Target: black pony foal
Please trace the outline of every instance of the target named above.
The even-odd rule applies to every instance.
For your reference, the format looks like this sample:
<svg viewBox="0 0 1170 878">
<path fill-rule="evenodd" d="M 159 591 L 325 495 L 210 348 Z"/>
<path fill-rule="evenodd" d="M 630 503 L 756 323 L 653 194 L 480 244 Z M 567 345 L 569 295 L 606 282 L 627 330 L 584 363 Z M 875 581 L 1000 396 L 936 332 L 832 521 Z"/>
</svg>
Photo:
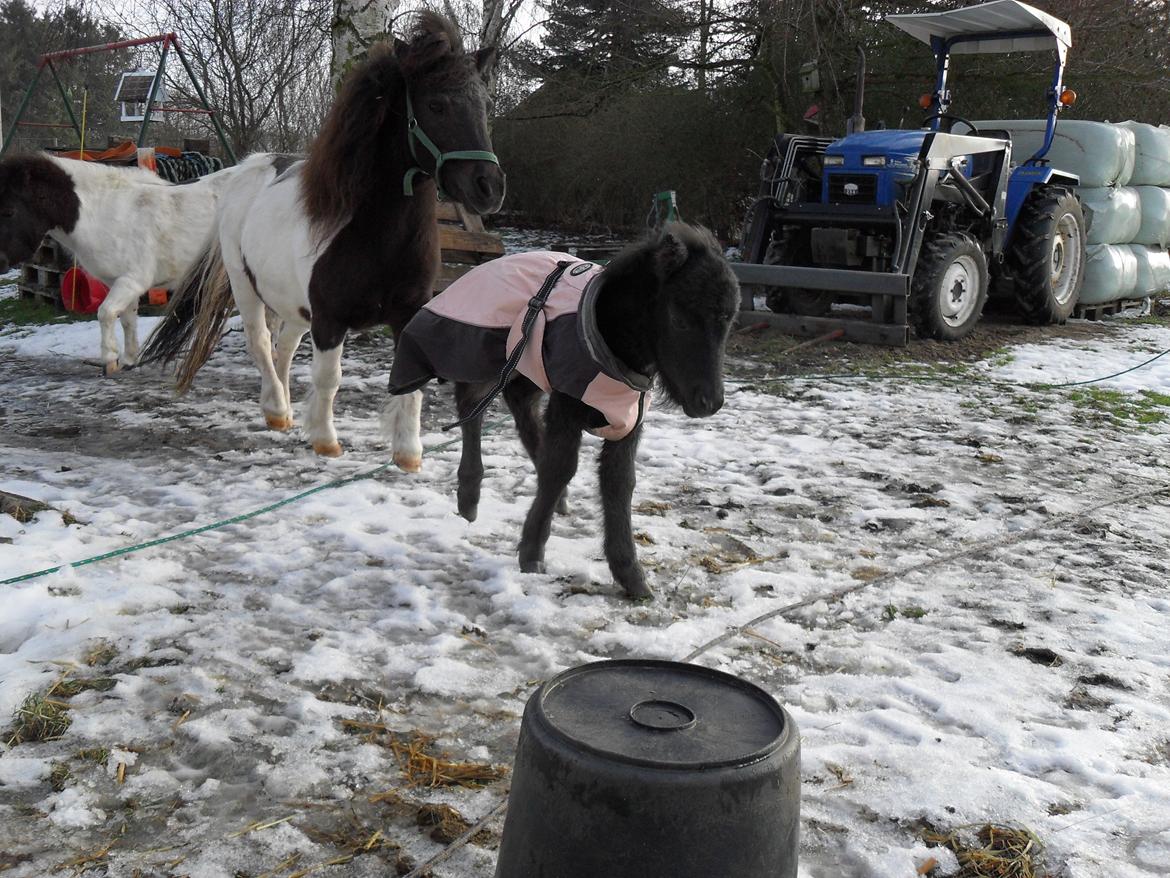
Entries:
<svg viewBox="0 0 1170 878">
<path fill-rule="evenodd" d="M 639 389 L 649 389 L 651 380 L 690 417 L 707 417 L 720 409 L 724 401 L 722 371 L 725 343 L 739 304 L 738 284 L 712 235 L 702 228 L 673 223 L 623 251 L 586 286 L 578 318 L 586 325 L 575 336 L 585 344 L 603 371 L 614 378 L 637 375 Z M 544 555 L 554 512 L 577 468 L 582 430 L 598 428 L 600 412 L 579 397 L 557 390 L 551 364 L 547 371 L 552 387 L 543 428 L 538 412 L 543 387 L 516 371 L 502 390 L 526 450 L 537 465 L 538 490 L 524 525 L 518 554 L 522 572 L 545 572 Z M 430 340 L 431 351 L 426 351 L 427 321 L 436 319 L 424 309 L 404 331 L 390 380 L 392 393 L 408 392 L 435 375 L 454 380 L 457 409 L 462 422 L 463 448 L 458 474 L 458 510 L 464 518 L 475 520 L 484 470 L 481 458 L 482 413 L 475 410 L 496 384 L 504 360 L 507 331 L 493 330 L 498 343 L 494 370 L 472 365 L 484 336 L 447 336 L 448 345 Z M 606 559 L 615 578 L 632 600 L 652 597 L 633 542 L 630 505 L 635 483 L 635 456 L 641 430 L 640 408 L 637 417 L 626 424 L 620 439 L 605 438 L 599 464 Z M 543 340 L 543 355 L 548 363 L 557 358 L 549 346 L 573 344 L 549 325 Z M 564 255 L 567 282 L 584 273 L 586 264 Z M 443 312 L 444 293 L 428 306 Z M 551 288 L 558 282 L 552 275 L 545 281 Z M 531 292 L 524 291 L 519 299 L 526 302 Z M 551 261 L 561 254 L 544 254 Z"/>
</svg>

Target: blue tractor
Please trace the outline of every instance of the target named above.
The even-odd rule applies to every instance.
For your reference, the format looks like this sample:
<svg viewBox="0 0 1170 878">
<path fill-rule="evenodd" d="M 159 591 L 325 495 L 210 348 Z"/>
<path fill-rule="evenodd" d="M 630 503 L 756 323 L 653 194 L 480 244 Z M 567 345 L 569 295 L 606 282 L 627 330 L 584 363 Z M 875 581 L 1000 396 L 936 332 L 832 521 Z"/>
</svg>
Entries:
<svg viewBox="0 0 1170 878">
<path fill-rule="evenodd" d="M 843 139 L 780 134 L 764 164 L 760 196 L 751 211 L 736 272 L 744 288 L 744 310 L 755 311 L 754 298 L 763 291 L 770 313 L 757 316 L 790 332 L 813 335 L 843 328 L 848 339 L 906 345 L 912 325 L 920 337 L 957 340 L 968 334 L 980 317 L 990 288 L 1015 297 L 1027 321 L 1041 323 L 1064 322 L 1076 305 L 1083 277 L 1086 245 L 1085 218 L 1074 190 L 1079 177 L 1049 166 L 1045 158 L 1052 144 L 1060 111 L 1076 98 L 1062 83 L 1071 36 L 1067 23 L 1016 0 L 998 1 L 940 13 L 889 15 L 888 22 L 932 47 L 938 69 L 934 94 L 923 98 L 923 129 L 866 131 L 861 109 L 865 59 L 858 81 L 857 107 Z M 1049 50 L 1056 54 L 1055 72 L 1047 96 L 1047 125 L 1043 145 L 1033 155 L 1013 156 L 1011 135 L 1005 130 L 983 130 L 953 112 L 948 77 L 952 55 Z"/>
</svg>

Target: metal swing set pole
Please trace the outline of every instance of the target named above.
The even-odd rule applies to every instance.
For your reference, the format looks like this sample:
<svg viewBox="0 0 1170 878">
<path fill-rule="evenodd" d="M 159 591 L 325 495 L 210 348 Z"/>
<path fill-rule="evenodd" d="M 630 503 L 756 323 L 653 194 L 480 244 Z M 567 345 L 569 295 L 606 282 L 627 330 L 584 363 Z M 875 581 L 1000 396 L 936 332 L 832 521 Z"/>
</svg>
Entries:
<svg viewBox="0 0 1170 878">
<path fill-rule="evenodd" d="M 15 138 L 16 133 L 46 67 L 51 73 L 60 93 L 73 128 L 80 142 L 82 133 L 66 91 L 56 70 L 55 61 L 67 61 L 81 56 L 158 43 L 163 43 L 162 57 L 151 87 L 137 141 L 139 147 L 144 146 L 147 131 L 154 109 L 155 93 L 163 78 L 169 50 L 173 47 L 185 70 L 205 111 L 210 118 L 221 146 L 233 165 L 239 161 L 227 138 L 217 115 L 211 106 L 204 91 L 180 46 L 177 35 L 173 32 L 159 35 L 47 53 L 40 57 L 32 83 L 26 91 L 0 148 L 0 159 L 5 155 Z"/>
</svg>

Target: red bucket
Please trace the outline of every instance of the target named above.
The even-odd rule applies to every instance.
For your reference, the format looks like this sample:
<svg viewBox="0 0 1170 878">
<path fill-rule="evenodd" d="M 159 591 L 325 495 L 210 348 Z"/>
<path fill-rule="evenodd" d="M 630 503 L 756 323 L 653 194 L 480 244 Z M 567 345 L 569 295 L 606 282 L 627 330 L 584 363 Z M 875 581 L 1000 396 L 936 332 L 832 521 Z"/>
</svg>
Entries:
<svg viewBox="0 0 1170 878">
<path fill-rule="evenodd" d="M 109 287 L 79 267 L 68 269 L 62 279 L 61 286 L 62 301 L 67 310 L 78 313 L 91 314 L 96 312 L 109 291 Z"/>
</svg>

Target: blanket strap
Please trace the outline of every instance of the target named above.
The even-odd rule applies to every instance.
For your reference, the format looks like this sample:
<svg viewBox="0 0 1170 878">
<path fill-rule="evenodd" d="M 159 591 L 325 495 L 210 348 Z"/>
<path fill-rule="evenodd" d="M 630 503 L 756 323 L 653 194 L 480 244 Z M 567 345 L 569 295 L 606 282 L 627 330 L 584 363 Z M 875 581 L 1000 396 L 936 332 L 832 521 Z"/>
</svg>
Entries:
<svg viewBox="0 0 1170 878">
<path fill-rule="evenodd" d="M 446 431 L 480 418 L 496 397 L 504 388 L 517 367 L 530 339 L 533 327 L 549 296 L 565 271 L 572 263 L 568 261 L 560 261 L 552 272 L 547 276 L 538 292 L 529 300 L 526 313 L 523 319 L 521 329 L 521 337 L 506 362 L 495 386 L 484 398 L 480 400 L 469 414 L 442 428 Z"/>
</svg>

